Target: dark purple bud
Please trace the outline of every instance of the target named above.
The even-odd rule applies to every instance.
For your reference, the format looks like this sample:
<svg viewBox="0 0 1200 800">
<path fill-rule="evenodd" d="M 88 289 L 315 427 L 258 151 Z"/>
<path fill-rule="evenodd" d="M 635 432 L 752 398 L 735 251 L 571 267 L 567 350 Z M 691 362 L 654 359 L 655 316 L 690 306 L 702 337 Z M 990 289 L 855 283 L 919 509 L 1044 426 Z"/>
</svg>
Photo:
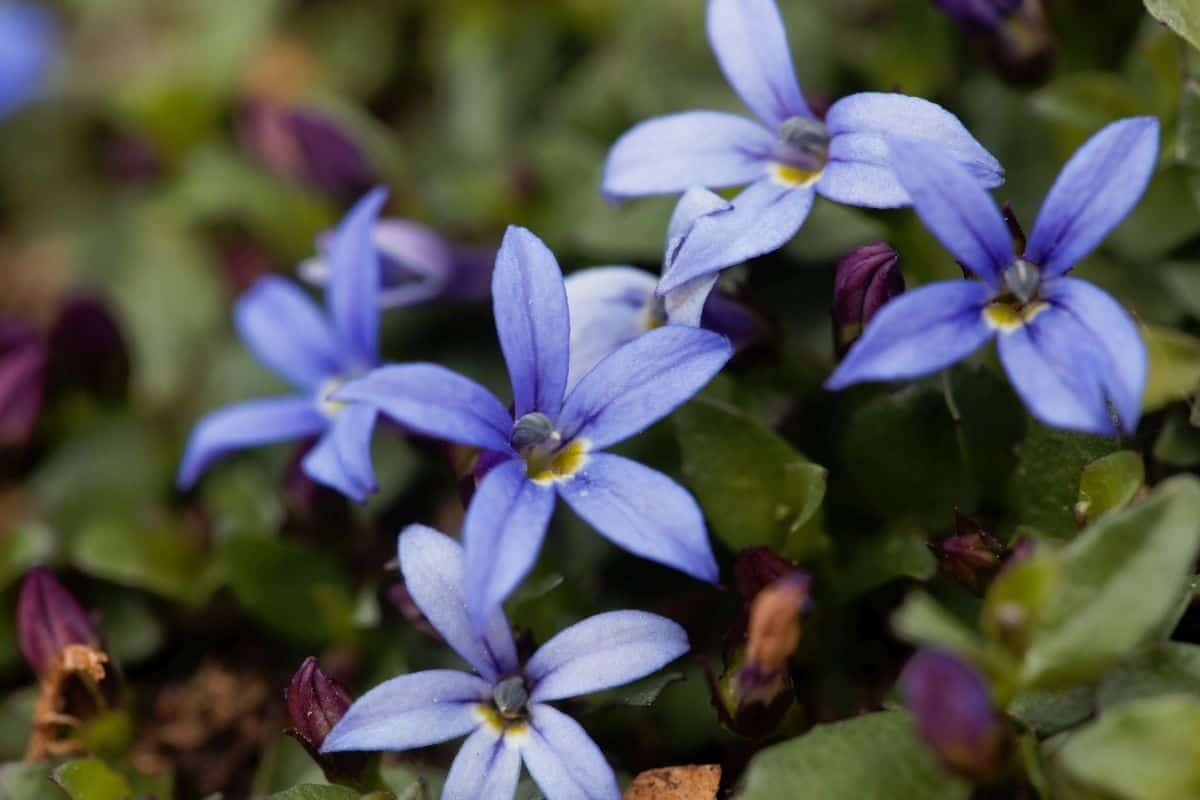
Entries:
<svg viewBox="0 0 1200 800">
<path fill-rule="evenodd" d="M 127 185 L 149 184 L 161 177 L 163 173 L 163 162 L 153 143 L 147 138 L 137 135 L 121 133 L 116 135 L 109 141 L 106 154 L 108 171 L 115 183 Z"/>
<path fill-rule="evenodd" d="M 1000 26 L 1004 21 L 1018 10 L 1024 0 L 932 0 L 936 6 L 965 30 L 974 33 L 991 32 Z"/>
<path fill-rule="evenodd" d="M 360 146 L 333 118 L 314 110 L 289 107 L 259 99 L 246 102 L 239 121 L 240 133 L 243 141 L 267 167 L 282 178 L 304 182 L 339 198 L 352 198 L 366 191 L 375 181 L 374 172 L 368 164 Z"/>
<path fill-rule="evenodd" d="M 32 434 L 43 405 L 47 352 L 43 337 L 33 327 L 14 319 L 0 319 L 0 447 L 18 447 L 27 443 Z"/>
<path fill-rule="evenodd" d="M 119 397 L 124 395 L 129 379 L 131 367 L 126 340 L 110 308 L 97 297 L 80 294 L 67 299 L 49 335 L 52 383 L 56 389 L 78 387 L 104 396 Z"/>
<path fill-rule="evenodd" d="M 900 689 L 907 707 L 915 719 L 918 731 L 947 770 L 974 780 L 986 780 L 994 777 L 1004 769 L 1010 750 L 1010 727 L 993 703 L 987 682 L 973 667 L 952 654 L 933 650 L 920 650 L 909 662 L 900 678 Z"/>
<path fill-rule="evenodd" d="M 1052 70 L 1055 57 L 1055 42 L 1043 0 L 934 0 L 935 5 L 960 26 L 964 32 L 973 36 L 983 44 L 989 58 L 1004 79 L 1017 83 L 1035 83 L 1045 80 Z"/>
<path fill-rule="evenodd" d="M 316 658 L 310 656 L 302 664 L 292 678 L 285 693 L 285 699 L 289 716 L 296 735 L 314 750 L 319 750 L 332 728 L 345 714 L 353 701 L 347 689 L 340 683 L 327 675 L 321 670 Z"/>
<path fill-rule="evenodd" d="M 956 511 L 956 531 L 954 535 L 929 545 L 931 549 L 938 558 L 941 569 L 952 575 L 971 591 L 979 590 L 982 576 L 993 574 L 1000 566 L 1007 554 L 1007 548 L 973 519 Z"/>
<path fill-rule="evenodd" d="M 762 337 L 766 329 L 765 323 L 758 315 L 725 293 L 718 287 L 711 292 L 707 299 L 702 312 L 701 326 L 730 338 L 735 352 L 740 352 Z"/>
<path fill-rule="evenodd" d="M 34 567 L 27 575 L 21 587 L 17 609 L 17 627 L 20 646 L 23 655 L 33 670 L 40 676 L 69 645 L 99 646 L 99 636 L 89 616 L 75 599 L 46 567 Z"/>
<path fill-rule="evenodd" d="M 799 571 L 795 564 L 779 556 L 768 547 L 749 547 L 739 551 L 734 564 L 735 584 L 739 593 L 747 601 L 753 601 L 760 591 L 786 575 Z"/>
<path fill-rule="evenodd" d="M 904 291 L 904 279 L 898 267 L 898 253 L 886 243 L 879 242 L 861 247 L 844 256 L 837 266 L 834 281 L 834 295 L 832 312 L 836 353 L 841 357 L 858 337 L 873 316 L 890 300 Z"/>
</svg>

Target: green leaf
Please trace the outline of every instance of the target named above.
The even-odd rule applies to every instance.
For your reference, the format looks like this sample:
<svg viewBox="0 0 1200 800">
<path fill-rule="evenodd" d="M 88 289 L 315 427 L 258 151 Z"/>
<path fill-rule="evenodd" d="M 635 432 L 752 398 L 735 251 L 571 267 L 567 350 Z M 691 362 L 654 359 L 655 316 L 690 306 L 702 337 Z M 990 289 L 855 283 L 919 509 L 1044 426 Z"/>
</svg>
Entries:
<svg viewBox="0 0 1200 800">
<path fill-rule="evenodd" d="M 791 800 L 798 797 L 818 797 L 822 800 L 863 800 L 867 798 L 887 798 L 891 800 L 964 800 L 970 795 L 970 785 L 945 773 L 937 764 L 932 754 L 917 737 L 907 713 L 893 711 L 869 714 L 841 722 L 819 726 L 805 735 L 768 748 L 754 757 L 746 771 L 743 788 L 736 796 L 740 800 Z"/>
<path fill-rule="evenodd" d="M 1012 503 L 1020 521 L 1049 536 L 1066 537 L 1073 535 L 1077 529 L 1074 514 L 1074 506 L 1078 499 L 1080 477 L 1086 465 L 1118 449 L 1112 440 L 1053 429 L 1030 419 L 1028 432 L 1020 449 L 1019 462 L 1010 486 Z"/>
<path fill-rule="evenodd" d="M 1193 48 L 1200 49 L 1200 14 L 1193 0 L 1144 0 L 1147 11 L 1156 19 L 1170 28 L 1177 34 L 1189 42 Z"/>
<path fill-rule="evenodd" d="M 1147 500 L 1097 521 L 1062 551 L 1060 580 L 1034 629 L 1023 666 L 1023 680 L 1028 687 L 1061 688 L 1092 680 L 1143 642 L 1175 607 L 1189 580 L 1191 566 L 1200 550 L 1200 481 L 1190 476 L 1173 478 L 1161 484 Z"/>
<path fill-rule="evenodd" d="M 835 585 L 839 602 L 846 602 L 866 592 L 900 578 L 923 580 L 931 578 L 937 570 L 937 560 L 927 545 L 929 537 L 925 530 L 908 526 L 900 526 L 887 529 L 875 535 L 854 537 L 842 545 L 850 550 Z"/>
<path fill-rule="evenodd" d="M 1123 703 L 1176 693 L 1188 693 L 1200 697 L 1200 646 L 1175 642 L 1162 642 L 1153 644 L 1135 658 L 1116 667 L 1106 675 L 1098 690 L 1097 701 L 1102 708 L 1108 709 Z"/>
<path fill-rule="evenodd" d="M 46 524 L 33 520 L 18 524 L 14 529 L 0 533 L 0 589 L 6 588 L 17 580 L 32 566 L 48 562 L 54 554 L 57 543 L 54 531 Z"/>
<path fill-rule="evenodd" d="M 1200 796 L 1200 699 L 1193 696 L 1172 695 L 1128 703 L 1104 714 L 1099 719 L 1071 735 L 1059 751 L 1056 759 L 1067 773 L 1080 782 L 1121 800 L 1174 800 Z"/>
<path fill-rule="evenodd" d="M 346 787 L 329 785 L 301 784 L 269 796 L 268 800 L 359 800 L 359 793 Z"/>
<path fill-rule="evenodd" d="M 981 626 L 985 636 L 992 641 L 1003 644 L 1013 655 L 1020 656 L 1026 649 L 1031 631 L 1043 615 L 1059 584 L 1061 572 L 1061 560 L 1049 546 L 1041 546 L 1030 556 L 1010 564 L 994 579 L 985 596 L 981 616 Z"/>
<path fill-rule="evenodd" d="M 215 579 L 207 555 L 177 527 L 141 527 L 123 519 L 96 518 L 81 528 L 71 546 L 69 557 L 73 565 L 84 572 L 122 585 L 144 589 L 189 605 L 201 605 L 215 587 Z"/>
<path fill-rule="evenodd" d="M 18 763 L 0 765 L 0 797 L 4 800 L 63 800 L 63 792 L 52 783 L 51 775 L 52 765 L 44 763 Z"/>
<path fill-rule="evenodd" d="M 1187 413 L 1172 413 L 1166 420 L 1154 443 L 1153 456 L 1157 461 L 1176 467 L 1192 467 L 1200 464 L 1200 429 L 1190 424 Z"/>
<path fill-rule="evenodd" d="M 124 776 L 95 757 L 66 763 L 54 770 L 52 780 L 73 800 L 133 800 L 133 790 Z"/>
<path fill-rule="evenodd" d="M 1172 402 L 1189 397 L 1200 385 L 1200 339 L 1179 331 L 1145 324 L 1141 330 L 1147 347 L 1149 362 L 1149 372 L 1143 400 L 1143 413 L 1147 414 L 1157 410 Z"/>
<path fill-rule="evenodd" d="M 892 617 L 892 626 L 898 636 L 915 645 L 938 647 L 966 654 L 977 653 L 984 643 L 974 631 L 926 593 L 916 590 L 908 595 Z"/>
<path fill-rule="evenodd" d="M 822 512 L 827 470 L 804 459 L 790 444 L 761 423 L 724 404 L 700 398 L 684 406 L 674 417 L 682 452 L 684 474 L 705 512 L 715 534 L 734 551 L 751 546 L 767 546 L 798 560 L 808 559 L 825 551 L 829 544 L 823 529 Z"/>
<path fill-rule="evenodd" d="M 1095 710 L 1094 690 L 1090 685 L 1057 692 L 1032 690 L 1017 695 L 1007 707 L 1007 712 L 1031 728 L 1041 737 L 1050 736 L 1073 727 L 1092 716 Z"/>
<path fill-rule="evenodd" d="M 1078 498 L 1075 508 L 1076 521 L 1082 524 L 1093 521 L 1108 512 L 1122 508 L 1131 502 L 1143 485 L 1145 470 L 1141 455 L 1135 451 L 1123 450 L 1103 457 L 1087 465 L 1081 474 Z"/>
<path fill-rule="evenodd" d="M 639 708 L 649 708 L 656 702 L 663 691 L 673 684 L 686 680 L 685 674 L 679 670 L 654 674 L 630 684 L 590 695 L 579 700 L 583 713 L 591 713 L 619 706 Z"/>
</svg>

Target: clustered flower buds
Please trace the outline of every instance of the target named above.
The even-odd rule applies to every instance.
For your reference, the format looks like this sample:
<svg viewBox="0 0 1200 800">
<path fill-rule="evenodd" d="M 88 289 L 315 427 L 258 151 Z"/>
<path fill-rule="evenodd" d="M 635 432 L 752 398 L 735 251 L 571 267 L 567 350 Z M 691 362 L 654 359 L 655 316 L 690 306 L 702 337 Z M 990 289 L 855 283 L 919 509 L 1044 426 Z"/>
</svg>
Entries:
<svg viewBox="0 0 1200 800">
<path fill-rule="evenodd" d="M 845 353 L 862 332 L 866 325 L 887 302 L 904 291 L 905 286 L 903 276 L 898 267 L 899 256 L 893 248 L 885 243 L 879 242 L 861 247 L 849 253 L 838 262 L 834 279 L 834 297 L 832 310 L 835 349 L 839 356 Z"/>
<path fill-rule="evenodd" d="M 954 577 L 971 591 L 978 591 L 981 585 L 981 576 L 993 574 L 1002 564 L 1008 550 L 997 538 L 986 531 L 978 522 L 955 510 L 955 534 L 928 546 L 938 558 L 940 569 Z"/>
</svg>

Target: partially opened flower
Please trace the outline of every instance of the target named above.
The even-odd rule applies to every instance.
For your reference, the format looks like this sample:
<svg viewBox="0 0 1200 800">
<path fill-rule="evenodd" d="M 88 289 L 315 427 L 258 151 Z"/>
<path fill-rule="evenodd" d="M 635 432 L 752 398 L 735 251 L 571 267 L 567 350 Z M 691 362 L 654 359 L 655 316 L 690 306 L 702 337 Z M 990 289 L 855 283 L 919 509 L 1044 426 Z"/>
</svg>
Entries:
<svg viewBox="0 0 1200 800">
<path fill-rule="evenodd" d="M 0 117 L 6 116 L 38 97 L 44 90 L 58 47 L 57 25 L 47 9 L 35 2 L 0 2 Z"/>
<path fill-rule="evenodd" d="M 573 273 L 564 280 L 571 321 L 569 388 L 608 354 L 650 330 L 665 324 L 702 326 L 730 337 L 736 346 L 745 344 L 759 325 L 751 312 L 720 292 L 713 292 L 719 273 L 714 271 L 684 283 L 661 297 L 656 292 L 660 277 L 630 266 L 605 266 L 585 269 Z M 668 227 L 663 266 L 665 272 L 674 251 L 682 245 L 698 221 L 717 212 L 730 210 L 729 203 L 710 191 L 695 186 L 682 196 L 673 213 Z"/>
<path fill-rule="evenodd" d="M 455 541 L 430 528 L 414 525 L 401 534 L 399 545 L 400 566 L 415 603 L 452 648 L 470 665 L 476 674 L 442 669 L 403 675 L 381 684 L 356 701 L 324 739 L 323 752 L 371 750 L 396 751 L 427 746 L 468 735 L 448 774 L 441 800 L 504 800 L 514 795 L 523 762 L 547 800 L 618 800 L 620 795 L 615 776 L 601 751 L 577 722 L 548 703 L 625 684 L 654 672 L 689 651 L 685 630 L 668 619 L 641 611 L 616 611 L 592 616 L 556 634 L 521 665 L 504 611 L 495 610 L 482 632 L 464 614 L 462 549 Z"/>
<path fill-rule="evenodd" d="M 376 406 L 383 413 L 414 432 L 486 450 L 480 460 L 495 465 L 483 476 L 468 508 L 464 524 L 466 597 L 472 619 L 480 628 L 534 565 L 558 494 L 583 518 L 620 547 L 705 580 L 716 580 L 717 571 L 701 511 L 689 493 L 665 475 L 603 449 L 645 429 L 691 397 L 717 373 L 731 356 L 730 343 L 721 335 L 691 326 L 667 325 L 648 332 L 606 356 L 567 392 L 570 322 L 562 275 L 552 252 L 527 229 L 510 227 L 500 248 L 493 277 L 494 315 L 514 394 L 514 413 L 482 385 L 437 365 L 420 363 L 386 366 L 344 386 L 335 397 Z"/>
<path fill-rule="evenodd" d="M 440 299 L 468 301 L 481 301 L 489 296 L 491 272 L 495 257 L 495 249 L 471 247 L 451 241 L 425 225 L 403 219 L 382 219 L 374 225 L 371 236 L 379 257 L 381 286 L 379 300 L 381 308 L 397 308 Z M 299 276 L 307 282 L 320 286 L 327 285 L 330 275 L 329 236 L 322 236 L 319 244 L 320 256 L 300 263 Z"/>
<path fill-rule="evenodd" d="M 835 101 L 823 120 L 817 118 L 804 99 L 796 79 L 784 27 L 774 0 L 709 0 L 707 33 L 726 79 L 759 120 L 716 111 L 692 111 L 651 119 L 633 127 L 614 144 L 607 161 L 601 190 L 613 198 L 676 193 L 696 185 L 712 188 L 749 184 L 732 202 L 731 209 L 702 220 L 675 257 L 659 291 L 668 292 L 692 278 L 779 248 L 795 234 L 809 213 L 815 193 L 844 204 L 877 208 L 907 206 L 911 198 L 892 170 L 893 156 L 884 137 L 904 137 L 930 142 L 986 186 L 999 185 L 1003 174 L 998 161 L 975 140 L 956 117 L 932 102 L 896 93 L 860 93 Z"/>
<path fill-rule="evenodd" d="M 1136 429 L 1147 375 L 1147 353 L 1134 321 L 1112 297 L 1093 285 L 1065 274 L 1092 251 L 1133 208 L 1146 188 L 1157 160 L 1159 125 L 1155 118 L 1141 117 L 1114 122 L 1097 133 L 1072 156 L 1052 186 L 1022 254 L 1018 255 L 1001 213 L 982 188 L 935 147 L 921 143 L 893 141 L 889 145 L 899 157 L 895 168 L 913 197 L 916 213 L 953 256 L 980 279 L 937 282 L 903 294 L 880 311 L 825 385 L 837 390 L 861 381 L 905 379 L 934 372 L 965 357 L 996 336 L 999 356 L 1021 398 L 1034 416 L 1051 426 L 1106 435 Z"/>
<path fill-rule="evenodd" d="M 369 453 L 369 443 L 377 415 L 372 407 L 334 401 L 330 394 L 347 379 L 366 372 L 378 363 L 378 322 L 379 262 L 369 234 L 387 195 L 379 188 L 360 200 L 341 223 L 330 251 L 334 271 L 326 296 L 328 313 L 324 313 L 297 285 L 272 275 L 258 280 L 240 299 L 235 310 L 235 323 L 245 345 L 263 364 L 295 387 L 298 394 L 243 402 L 209 414 L 194 428 L 176 478 L 179 488 L 190 488 L 213 461 L 232 451 L 253 446 L 314 436 L 322 437 L 303 460 L 302 468 L 309 477 L 360 501 L 376 488 Z"/>
</svg>

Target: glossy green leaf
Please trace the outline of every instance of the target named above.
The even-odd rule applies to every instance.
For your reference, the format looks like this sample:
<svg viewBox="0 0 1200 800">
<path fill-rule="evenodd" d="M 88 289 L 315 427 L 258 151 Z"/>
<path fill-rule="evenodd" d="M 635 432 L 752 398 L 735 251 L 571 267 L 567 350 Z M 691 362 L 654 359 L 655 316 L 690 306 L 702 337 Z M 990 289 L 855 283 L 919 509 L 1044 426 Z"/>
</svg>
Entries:
<svg viewBox="0 0 1200 800">
<path fill-rule="evenodd" d="M 125 777 L 100 760 L 95 758 L 67 762 L 53 771 L 53 780 L 66 794 L 72 800 L 133 800 L 133 791 Z"/>
<path fill-rule="evenodd" d="M 63 792 L 52 780 L 51 776 L 53 765 L 46 763 L 23 763 L 18 761 L 0 766 L 0 797 L 4 800 L 64 800 Z"/>
<path fill-rule="evenodd" d="M 897 526 L 869 536 L 857 536 L 842 545 L 849 553 L 842 565 L 834 588 L 839 599 L 845 601 L 897 579 L 908 578 L 923 580 L 931 578 L 937 572 L 937 560 L 928 546 L 929 535 L 925 530 L 908 526 Z"/>
<path fill-rule="evenodd" d="M 360 794 L 354 790 L 341 786 L 310 784 L 301 784 L 268 796 L 270 800 L 359 800 Z"/>
<path fill-rule="evenodd" d="M 1142 486 L 1145 478 L 1145 468 L 1140 454 L 1134 451 L 1124 450 L 1103 457 L 1087 465 L 1081 474 L 1078 500 L 1074 509 L 1077 522 L 1083 524 L 1096 519 L 1106 513 L 1123 507 L 1132 501 Z"/>
<path fill-rule="evenodd" d="M 1200 49 L 1200 13 L 1192 0 L 1144 0 L 1147 11 L 1158 20 L 1167 26 L 1190 43 L 1193 48 Z"/>
<path fill-rule="evenodd" d="M 1010 487 L 1012 504 L 1020 522 L 1050 536 L 1065 537 L 1073 535 L 1077 529 L 1074 513 L 1082 472 L 1089 463 L 1118 449 L 1113 440 L 1052 429 L 1030 419 L 1028 433 L 1020 447 L 1018 467 L 1014 473 Z"/>
<path fill-rule="evenodd" d="M 1117 666 L 1106 675 L 1097 692 L 1097 701 L 1102 708 L 1108 709 L 1126 702 L 1177 693 L 1184 693 L 1200 696 L 1200 646 L 1175 642 L 1161 642 L 1152 644 L 1134 658 Z"/>
<path fill-rule="evenodd" d="M 1154 326 L 1142 326 L 1142 332 L 1147 346 L 1149 361 L 1149 376 L 1143 400 L 1143 413 L 1150 413 L 1163 407 L 1171 402 L 1187 398 L 1200 387 L 1200 338 L 1175 330 Z"/>
<path fill-rule="evenodd" d="M 80 529 L 71 545 L 69 559 L 74 566 L 91 575 L 123 585 L 144 589 L 186 604 L 196 605 L 203 602 L 216 587 L 217 576 L 207 554 L 185 535 L 180 527 L 145 527 L 128 520 L 97 518 Z"/>
</svg>

